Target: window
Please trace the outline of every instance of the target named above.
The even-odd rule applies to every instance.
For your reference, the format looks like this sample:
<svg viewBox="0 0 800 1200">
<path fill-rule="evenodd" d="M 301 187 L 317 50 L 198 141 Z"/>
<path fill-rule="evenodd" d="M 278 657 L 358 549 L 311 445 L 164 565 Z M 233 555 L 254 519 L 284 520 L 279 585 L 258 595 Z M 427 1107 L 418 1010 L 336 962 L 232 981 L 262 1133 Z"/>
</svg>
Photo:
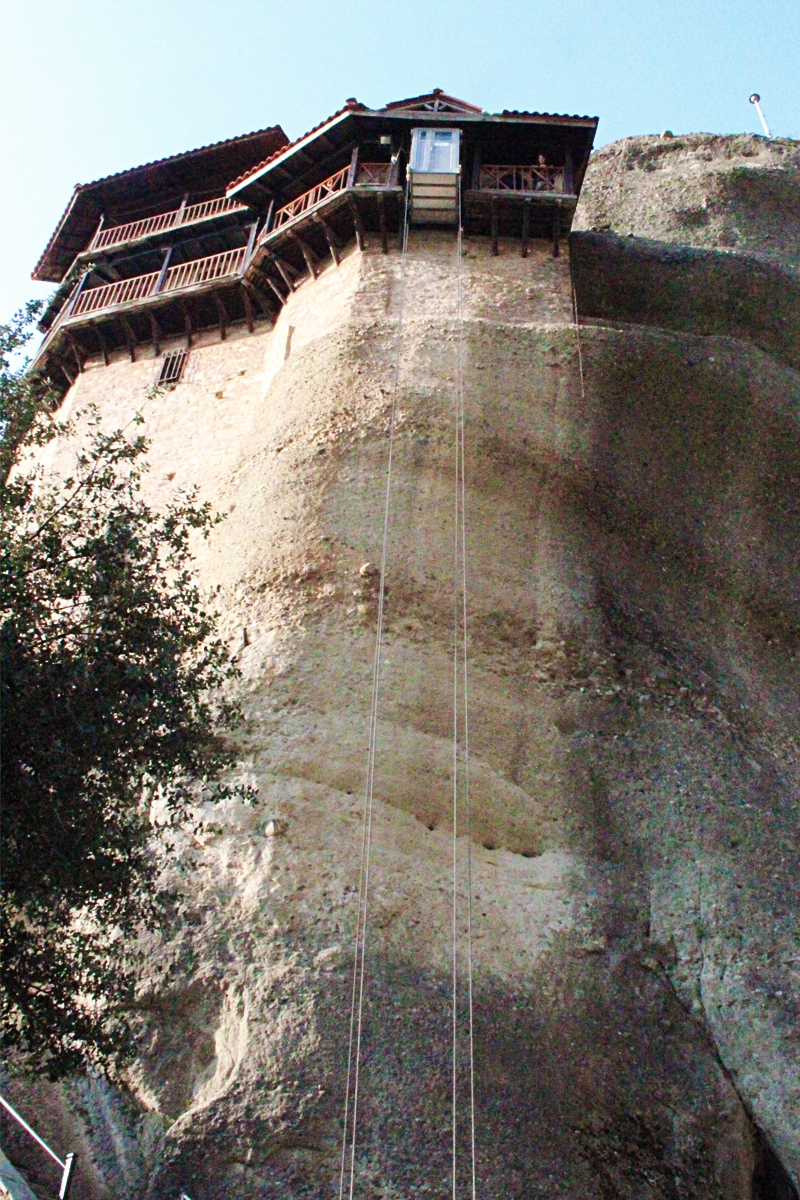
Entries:
<svg viewBox="0 0 800 1200">
<path fill-rule="evenodd" d="M 443 129 L 419 128 L 412 130 L 411 170 L 415 172 L 424 173 L 459 173 L 460 130 L 455 129 Z"/>
<path fill-rule="evenodd" d="M 188 350 L 183 349 L 166 353 L 163 357 L 158 382 L 158 386 L 169 385 L 173 386 L 180 382 L 188 356 Z"/>
</svg>

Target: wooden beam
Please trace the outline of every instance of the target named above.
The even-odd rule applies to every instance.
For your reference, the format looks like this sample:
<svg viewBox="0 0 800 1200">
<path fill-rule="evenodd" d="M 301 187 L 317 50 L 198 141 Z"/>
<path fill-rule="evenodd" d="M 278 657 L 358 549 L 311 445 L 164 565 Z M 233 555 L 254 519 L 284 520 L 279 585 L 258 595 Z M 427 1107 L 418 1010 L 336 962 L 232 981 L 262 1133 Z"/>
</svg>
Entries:
<svg viewBox="0 0 800 1200">
<path fill-rule="evenodd" d="M 317 260 L 311 249 L 294 231 L 290 231 L 289 235 L 292 241 L 299 246 L 307 267 L 313 279 L 316 279 L 318 274 L 316 267 Z"/>
<path fill-rule="evenodd" d="M 248 329 L 251 334 L 254 332 L 254 316 L 252 304 L 247 288 L 242 285 L 242 296 Z"/>
<path fill-rule="evenodd" d="M 377 195 L 379 214 L 379 225 L 380 233 L 382 254 L 388 254 L 387 230 L 385 207 L 385 198 L 383 193 L 379 192 Z"/>
<path fill-rule="evenodd" d="M 314 220 L 322 229 L 326 239 L 330 253 L 335 265 L 338 267 L 340 263 L 338 251 L 340 244 L 329 225 L 324 220 L 320 215 L 315 213 Z"/>
<path fill-rule="evenodd" d="M 173 247 L 169 246 L 166 250 L 160 271 L 159 276 L 152 294 L 158 293 L 161 289 L 164 283 L 172 253 Z"/>
<path fill-rule="evenodd" d="M 359 250 L 363 251 L 365 247 L 365 243 L 364 230 L 357 204 L 351 192 L 347 192 L 347 200 L 353 219 L 356 239 Z"/>
<path fill-rule="evenodd" d="M 284 264 L 282 260 L 270 250 L 266 256 L 268 261 L 272 262 L 279 272 L 287 288 L 292 292 L 296 290 L 295 285 L 289 271 L 288 264 Z"/>
<path fill-rule="evenodd" d="M 187 342 L 187 350 L 192 348 L 193 341 L 193 329 L 191 315 L 189 308 L 184 299 L 180 299 L 180 305 L 184 318 Z"/>
<path fill-rule="evenodd" d="M 65 339 L 73 353 L 78 369 L 79 373 L 83 373 L 84 369 L 84 362 L 81 353 L 81 348 L 75 337 L 66 329 L 64 332 Z"/>
<path fill-rule="evenodd" d="M 227 331 L 228 317 L 223 301 L 219 293 L 216 291 L 213 293 L 218 315 L 220 331 L 220 336 L 221 340 L 226 340 Z"/>
<path fill-rule="evenodd" d="M 72 387 L 77 376 L 73 377 L 71 376 L 63 359 L 57 358 L 57 363 L 67 380 L 70 387 Z"/>
<path fill-rule="evenodd" d="M 571 151 L 568 147 L 565 153 L 564 184 L 564 188 L 565 192 L 572 194 L 574 181 L 573 176 L 573 159 Z"/>
<path fill-rule="evenodd" d="M 498 256 L 499 252 L 498 243 L 498 212 L 497 197 L 492 195 L 491 202 L 491 252 L 493 256 Z"/>
<path fill-rule="evenodd" d="M 123 314 L 119 313 L 117 317 L 119 323 L 130 354 L 130 359 L 132 363 L 136 361 L 135 352 L 137 341 L 135 334 L 130 324 L 127 319 Z"/>
<path fill-rule="evenodd" d="M 266 282 L 277 298 L 281 306 L 285 304 L 288 297 L 284 297 L 274 280 L 267 276 L 264 276 Z"/>
<path fill-rule="evenodd" d="M 476 143 L 473 161 L 472 181 L 471 186 L 473 190 L 478 190 L 480 185 L 481 155 L 480 145 Z"/>
<path fill-rule="evenodd" d="M 526 258 L 529 252 L 530 230 L 531 200 L 526 200 L 524 204 L 523 213 L 522 231 L 521 252 L 521 257 Z"/>
<path fill-rule="evenodd" d="M 355 182 L 357 170 L 358 158 L 358 146 L 356 145 L 353 149 L 351 155 L 351 160 L 346 183 L 346 188 L 351 188 L 355 186 Z"/>
<path fill-rule="evenodd" d="M 555 207 L 553 221 L 553 257 L 556 258 L 560 256 L 560 232 L 561 210 L 561 204 L 557 201 Z"/>
<path fill-rule="evenodd" d="M 160 353 L 160 348 L 162 337 L 161 330 L 156 318 L 152 311 L 148 309 L 148 314 L 150 323 L 152 340 L 154 348 L 154 356 L 158 357 Z"/>
<path fill-rule="evenodd" d="M 97 323 L 91 322 L 90 327 L 96 338 L 101 348 L 105 366 L 108 366 L 110 362 L 107 343 L 100 327 Z"/>
<path fill-rule="evenodd" d="M 248 281 L 243 285 L 251 299 L 255 299 L 262 313 L 272 320 L 274 311 L 274 306 L 270 301 L 261 288 L 252 283 L 252 281 Z M 265 278 L 259 274 L 259 280 Z"/>
<path fill-rule="evenodd" d="M 247 270 L 254 251 L 254 246 L 257 227 L 257 222 L 253 222 L 250 228 L 247 246 L 244 261 L 242 267 L 242 275 Z"/>
</svg>

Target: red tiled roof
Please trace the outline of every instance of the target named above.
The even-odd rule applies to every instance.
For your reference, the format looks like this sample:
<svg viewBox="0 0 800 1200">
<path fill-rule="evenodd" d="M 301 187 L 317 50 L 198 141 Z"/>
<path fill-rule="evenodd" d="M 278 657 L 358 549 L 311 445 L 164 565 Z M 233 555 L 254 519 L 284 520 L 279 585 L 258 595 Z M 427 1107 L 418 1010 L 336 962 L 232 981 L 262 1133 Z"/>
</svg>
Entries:
<svg viewBox="0 0 800 1200">
<path fill-rule="evenodd" d="M 559 120 L 568 120 L 599 121 L 598 117 L 561 114 L 512 110 L 503 110 L 500 116 L 511 118 L 525 118 Z"/>
<path fill-rule="evenodd" d="M 307 131 L 297 138 L 277 150 L 261 162 L 249 169 L 231 182 L 226 189 L 226 194 L 237 188 L 247 179 L 260 173 L 271 163 L 288 152 L 338 118 L 348 112 L 370 111 L 366 106 L 354 99 L 349 99 L 342 108 Z"/>
<path fill-rule="evenodd" d="M 79 196 L 86 191 L 117 180 L 123 180 L 140 172 L 178 162 L 196 155 L 216 150 L 262 136 L 273 134 L 288 140 L 280 125 L 276 125 L 209 144 L 187 151 L 155 160 L 105 176 L 84 184 L 79 183 L 75 185 L 71 198 L 31 275 L 36 278 L 40 269 L 52 250 L 57 239 Z"/>
</svg>

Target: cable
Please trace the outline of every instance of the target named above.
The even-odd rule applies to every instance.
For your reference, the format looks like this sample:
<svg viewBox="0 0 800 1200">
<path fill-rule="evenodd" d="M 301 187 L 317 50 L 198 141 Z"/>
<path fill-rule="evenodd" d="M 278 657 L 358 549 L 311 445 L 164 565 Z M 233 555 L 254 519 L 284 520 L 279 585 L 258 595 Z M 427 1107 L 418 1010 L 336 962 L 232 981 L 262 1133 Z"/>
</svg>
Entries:
<svg viewBox="0 0 800 1200">
<path fill-rule="evenodd" d="M 371 697 L 367 774 L 365 789 L 359 885 L 359 904 L 356 927 L 345 1106 L 339 1193 L 339 1200 L 344 1198 L 348 1151 L 348 1128 L 352 1129 L 350 1149 L 349 1184 L 349 1200 L 353 1200 L 363 1018 L 366 940 L 368 909 L 378 707 L 379 702 L 385 590 L 394 443 L 405 298 L 407 250 L 408 246 L 409 184 L 407 179 L 403 215 L 403 233 L 401 259 L 400 297 L 390 419 L 387 468 L 384 507 L 377 622 Z"/>
<path fill-rule="evenodd" d="M 574 324 L 576 335 L 578 353 L 581 390 L 582 399 L 585 403 L 586 398 L 585 387 L 585 379 L 583 363 L 581 335 L 580 332 L 580 323 L 577 306 L 576 293 L 574 283 L 571 286 L 572 295 Z"/>
<path fill-rule="evenodd" d="M 473 965 L 472 952 L 472 858 L 471 805 L 469 785 L 468 640 L 466 560 L 466 522 L 464 370 L 463 261 L 463 226 L 461 218 L 461 181 L 459 177 L 459 220 L 457 242 L 457 298 L 458 327 L 455 420 L 454 551 L 453 727 L 453 900 L 452 923 L 453 949 L 452 986 L 452 1200 L 457 1200 L 457 1114 L 458 1068 L 457 1064 L 458 944 L 458 828 L 459 735 L 460 711 L 463 707 L 463 799 L 467 845 L 467 988 L 468 1010 L 471 1195 L 474 1200 L 477 1192 L 475 1118 Z M 459 678 L 462 696 L 459 704 Z"/>
</svg>

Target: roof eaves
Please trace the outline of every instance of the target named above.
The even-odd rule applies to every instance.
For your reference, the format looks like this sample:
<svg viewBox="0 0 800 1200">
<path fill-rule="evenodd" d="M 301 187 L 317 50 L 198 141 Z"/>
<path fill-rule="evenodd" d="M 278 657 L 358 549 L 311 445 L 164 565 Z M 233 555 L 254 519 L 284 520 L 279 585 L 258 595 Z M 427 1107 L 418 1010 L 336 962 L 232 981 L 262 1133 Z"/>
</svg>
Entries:
<svg viewBox="0 0 800 1200">
<path fill-rule="evenodd" d="M 554 120 L 559 121 L 572 121 L 591 122 L 598 123 L 599 118 L 586 115 L 568 114 L 558 114 L 542 112 L 534 112 L 514 110 L 503 110 L 500 116 L 506 118 Z"/>
<path fill-rule="evenodd" d="M 79 195 L 97 186 L 116 180 L 120 180 L 144 170 L 184 160 L 192 156 L 238 143 L 267 134 L 280 134 L 286 136 L 281 126 L 277 124 L 272 126 L 212 143 L 187 151 L 148 162 L 144 164 L 102 177 L 85 184 L 76 184 L 71 198 L 32 273 L 32 279 L 38 279 L 41 268 L 50 253 L 73 208 Z"/>
<path fill-rule="evenodd" d="M 326 130 L 333 127 L 350 114 L 356 112 L 360 113 L 372 111 L 365 106 L 350 100 L 344 107 L 293 141 L 289 143 L 275 152 L 256 166 L 243 174 L 229 184 L 226 193 L 227 198 L 234 195 L 244 187 L 254 182 L 270 169 L 302 148 Z"/>
<path fill-rule="evenodd" d="M 75 205 L 77 199 L 85 185 L 76 184 L 69 202 L 54 230 L 31 275 L 32 279 L 40 280 L 40 271 Z M 52 280 L 42 278 L 46 282 L 52 282 Z"/>
<path fill-rule="evenodd" d="M 207 144 L 200 147 L 156 160 L 103 177 L 89 183 L 80 185 L 81 189 L 86 189 L 148 169 L 181 161 L 193 156 L 224 147 L 234 145 L 262 135 L 276 133 L 284 133 L 280 124 L 230 138 Z"/>
</svg>

